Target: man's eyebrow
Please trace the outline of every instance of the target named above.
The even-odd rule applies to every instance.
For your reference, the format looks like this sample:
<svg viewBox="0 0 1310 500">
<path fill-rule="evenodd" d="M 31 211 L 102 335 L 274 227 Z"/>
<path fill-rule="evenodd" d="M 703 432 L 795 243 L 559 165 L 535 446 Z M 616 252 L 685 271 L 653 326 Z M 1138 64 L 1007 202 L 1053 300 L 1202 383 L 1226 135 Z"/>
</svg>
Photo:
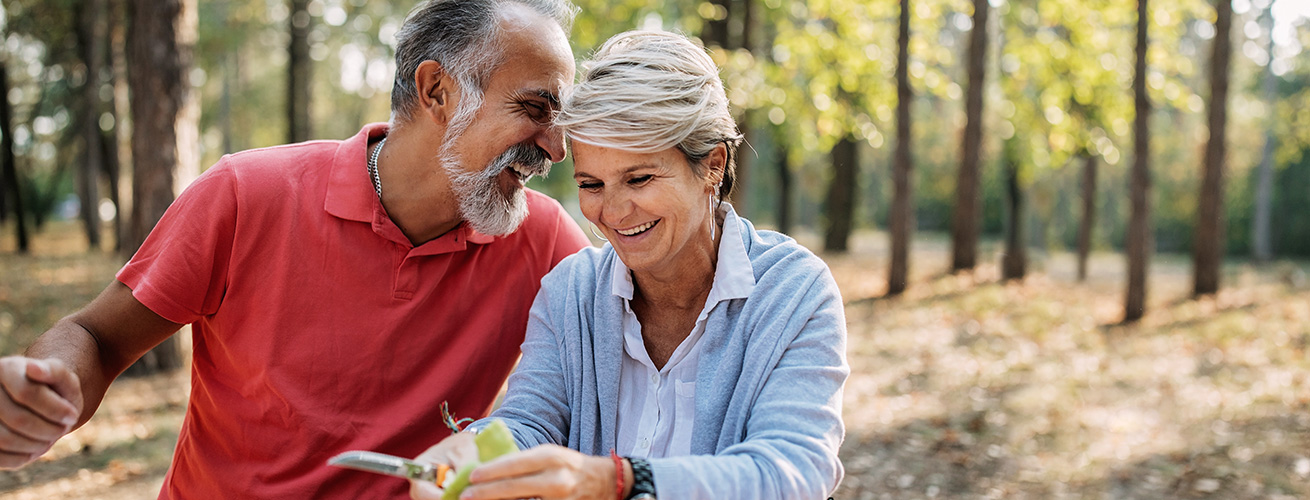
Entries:
<svg viewBox="0 0 1310 500">
<path fill-rule="evenodd" d="M 548 90 L 544 89 L 536 89 L 527 93 L 532 94 L 547 100 L 552 106 L 558 106 L 560 103 L 558 96 L 554 93 Z"/>
</svg>

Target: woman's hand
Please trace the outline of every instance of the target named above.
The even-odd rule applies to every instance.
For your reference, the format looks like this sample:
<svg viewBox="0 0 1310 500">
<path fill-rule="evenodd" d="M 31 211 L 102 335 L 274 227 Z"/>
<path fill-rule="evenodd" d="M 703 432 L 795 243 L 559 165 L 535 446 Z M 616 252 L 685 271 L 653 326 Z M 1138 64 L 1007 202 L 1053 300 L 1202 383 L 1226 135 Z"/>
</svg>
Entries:
<svg viewBox="0 0 1310 500">
<path fill-rule="evenodd" d="M 475 435 L 470 432 L 460 432 L 444 439 L 418 456 L 415 461 L 434 465 L 443 464 L 453 467 L 458 467 L 478 459 L 479 455 L 474 439 Z M 418 500 L 440 500 L 442 491 L 434 484 L 427 481 L 411 481 L 411 487 L 410 492 L 411 498 Z"/>
<path fill-rule="evenodd" d="M 492 500 L 530 498 L 539 498 L 543 500 L 613 500 L 616 495 L 616 472 L 613 460 L 608 457 L 589 456 L 557 445 L 543 445 L 528 450 L 507 455 L 481 465 L 472 472 L 470 486 L 464 490 L 460 500 Z"/>
</svg>

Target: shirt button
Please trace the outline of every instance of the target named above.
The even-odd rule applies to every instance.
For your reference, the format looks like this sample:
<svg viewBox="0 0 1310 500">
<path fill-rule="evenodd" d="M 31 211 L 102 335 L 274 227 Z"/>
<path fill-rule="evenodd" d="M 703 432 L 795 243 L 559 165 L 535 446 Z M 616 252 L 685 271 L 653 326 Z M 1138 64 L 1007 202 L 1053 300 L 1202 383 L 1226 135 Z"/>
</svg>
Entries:
<svg viewBox="0 0 1310 500">
<path fill-rule="evenodd" d="M 659 380 L 659 376 L 658 374 L 655 374 L 651 375 L 651 383 L 654 384 L 658 384 Z"/>
<path fill-rule="evenodd" d="M 644 448 L 648 448 L 650 445 L 650 440 L 644 437 L 641 441 L 641 447 Z"/>
</svg>

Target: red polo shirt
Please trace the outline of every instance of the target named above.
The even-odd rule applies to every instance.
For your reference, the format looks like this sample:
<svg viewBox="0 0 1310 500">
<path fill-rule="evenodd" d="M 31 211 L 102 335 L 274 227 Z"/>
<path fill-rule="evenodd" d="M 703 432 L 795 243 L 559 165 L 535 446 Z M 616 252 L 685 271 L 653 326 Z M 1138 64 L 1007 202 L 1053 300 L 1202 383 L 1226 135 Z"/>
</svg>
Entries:
<svg viewBox="0 0 1310 500">
<path fill-rule="evenodd" d="M 347 141 L 317 141 L 230 154 L 194 182 L 175 202 L 118 277 L 142 303 L 164 318 L 193 326 L 192 392 L 173 461 L 159 498 L 408 498 L 404 480 L 325 466 L 328 457 L 355 448 L 413 457 L 449 433 L 440 419 L 440 403 L 447 400 L 457 417 L 484 416 L 518 357 L 528 312 L 542 276 L 557 262 L 589 242 L 556 201 L 528 190 L 529 217 L 513 235 L 492 238 L 462 226 L 415 248 L 387 216 L 374 192 L 365 167 L 367 138 L 385 134 L 385 125 L 374 123 Z"/>
</svg>

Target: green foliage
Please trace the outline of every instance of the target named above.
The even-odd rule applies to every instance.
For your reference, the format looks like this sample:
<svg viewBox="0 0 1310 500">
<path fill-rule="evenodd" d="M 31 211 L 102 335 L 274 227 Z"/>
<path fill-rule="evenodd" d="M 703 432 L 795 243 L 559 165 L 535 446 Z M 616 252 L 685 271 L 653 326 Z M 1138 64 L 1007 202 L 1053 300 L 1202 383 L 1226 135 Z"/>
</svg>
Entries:
<svg viewBox="0 0 1310 500">
<path fill-rule="evenodd" d="M 1077 217 L 1080 158 L 1095 155 L 1101 166 L 1097 247 L 1118 247 L 1126 217 L 1125 171 L 1131 160 L 1132 76 L 1135 0 L 1005 0 L 993 2 L 984 117 L 983 171 L 984 231 L 1000 233 L 1003 193 L 998 172 L 1003 144 L 1010 144 L 1029 198 L 1031 242 L 1039 245 L 1070 246 Z M 890 198 L 890 162 L 894 133 L 897 0 L 751 0 L 758 25 L 752 48 L 712 48 L 735 110 L 754 132 L 755 174 L 744 189 L 757 217 L 772 213 L 777 191 L 775 143 L 785 144 L 798 198 L 794 217 L 803 225 L 817 221 L 830 172 L 829 148 L 844 135 L 859 140 L 862 171 L 856 224 L 879 227 Z M 288 9 L 286 0 L 201 0 L 193 82 L 200 92 L 203 165 L 211 165 L 225 152 L 279 144 L 287 137 L 285 116 Z M 1212 0 L 1152 0 L 1148 87 L 1153 103 L 1154 220 L 1159 250 L 1184 251 L 1190 247 L 1209 85 L 1205 68 L 1212 44 Z M 23 174 L 49 193 L 28 200 L 56 200 L 70 189 L 68 164 L 75 162 L 83 74 L 76 42 L 76 0 L 16 0 L 6 3 L 5 52 L 14 90 L 16 148 Z M 915 208 L 919 229 L 945 230 L 952 207 L 961 128 L 971 2 L 967 0 L 921 0 L 912 2 L 909 73 L 914 93 Z M 313 138 L 345 138 L 365 123 L 388 120 L 394 33 L 415 1 L 315 0 L 310 4 Z M 1252 194 L 1247 178 L 1259 157 L 1265 121 L 1272 118 L 1276 137 L 1280 200 L 1278 215 L 1305 213 L 1304 199 L 1285 189 L 1296 184 L 1310 138 L 1310 50 L 1288 57 L 1272 110 L 1259 101 L 1258 64 L 1245 45 L 1264 46 L 1263 31 L 1245 28 L 1260 14 L 1261 1 L 1235 14 L 1228 201 L 1230 252 L 1244 249 Z M 661 28 L 697 36 L 709 20 L 727 19 L 738 30 L 746 0 L 731 0 L 731 13 L 705 0 L 574 0 L 581 10 L 570 36 L 575 54 L 582 61 L 614 33 L 637 28 Z M 549 178 L 533 181 L 533 186 L 570 204 L 576 200 L 567 162 Z M 1301 47 L 1310 46 L 1310 24 L 1303 21 L 1298 30 Z M 1274 221 L 1280 232 L 1293 227 Z"/>
</svg>

